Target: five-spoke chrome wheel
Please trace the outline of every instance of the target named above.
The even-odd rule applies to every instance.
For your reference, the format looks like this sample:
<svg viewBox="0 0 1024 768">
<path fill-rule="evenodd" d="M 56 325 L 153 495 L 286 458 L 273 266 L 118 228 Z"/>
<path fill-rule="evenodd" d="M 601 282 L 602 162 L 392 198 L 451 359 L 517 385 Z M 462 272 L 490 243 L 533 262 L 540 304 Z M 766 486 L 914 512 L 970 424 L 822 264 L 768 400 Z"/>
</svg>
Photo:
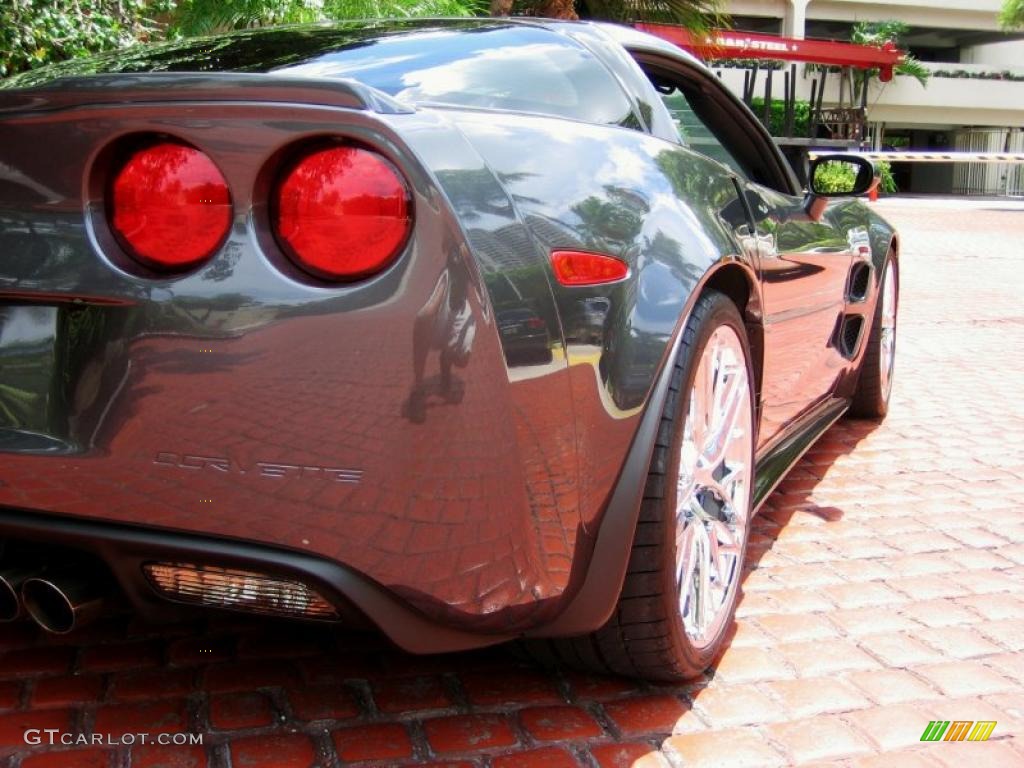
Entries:
<svg viewBox="0 0 1024 768">
<path fill-rule="evenodd" d="M 881 380 L 881 388 L 883 397 L 888 400 L 892 384 L 892 376 L 895 358 L 896 326 L 896 281 L 892 261 L 888 261 L 885 271 L 882 286 L 882 303 L 879 352 L 880 356 L 879 369 Z"/>
<path fill-rule="evenodd" d="M 749 509 L 752 475 L 753 413 L 745 350 L 737 331 L 727 324 L 716 327 L 702 352 L 689 394 L 687 415 L 682 434 L 676 496 L 676 571 L 681 619 L 690 642 L 699 650 L 714 642 L 731 615 L 732 598 L 740 580 Z"/>
</svg>

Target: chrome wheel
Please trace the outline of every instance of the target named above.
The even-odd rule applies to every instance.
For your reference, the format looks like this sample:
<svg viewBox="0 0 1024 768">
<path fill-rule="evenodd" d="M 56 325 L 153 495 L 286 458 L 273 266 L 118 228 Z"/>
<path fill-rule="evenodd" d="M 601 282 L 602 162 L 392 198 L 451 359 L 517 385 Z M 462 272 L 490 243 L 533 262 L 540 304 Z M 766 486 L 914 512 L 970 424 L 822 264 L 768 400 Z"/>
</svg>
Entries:
<svg viewBox="0 0 1024 768">
<path fill-rule="evenodd" d="M 752 477 L 753 413 L 744 347 L 735 329 L 723 324 L 714 331 L 702 353 L 688 398 L 688 411 L 681 442 L 676 507 L 676 581 L 679 592 L 679 609 L 687 636 L 696 648 L 703 648 L 715 641 L 730 614 L 729 608 L 740 578 L 748 518 Z"/>
<path fill-rule="evenodd" d="M 879 353 L 880 355 L 879 368 L 881 379 L 881 388 L 883 399 L 888 400 L 891 390 L 895 353 L 897 304 L 896 303 L 896 283 L 891 260 L 887 265 L 883 278 L 882 293 L 882 304 Z"/>
</svg>

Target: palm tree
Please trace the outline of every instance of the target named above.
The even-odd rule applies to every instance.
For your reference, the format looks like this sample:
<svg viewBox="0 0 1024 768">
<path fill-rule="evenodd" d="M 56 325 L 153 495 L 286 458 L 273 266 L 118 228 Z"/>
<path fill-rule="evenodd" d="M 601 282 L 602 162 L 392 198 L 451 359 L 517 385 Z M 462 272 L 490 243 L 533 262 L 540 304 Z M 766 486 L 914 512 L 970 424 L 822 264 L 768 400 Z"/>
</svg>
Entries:
<svg viewBox="0 0 1024 768">
<path fill-rule="evenodd" d="M 327 20 L 355 20 L 359 19 L 464 16 L 484 14 L 487 9 L 487 0 L 321 0 L 314 2 L 307 0 L 178 0 L 169 15 L 171 35 L 189 37 L 231 30 L 288 23 L 306 23 Z"/>
<path fill-rule="evenodd" d="M 1006 30 L 1010 30 L 1024 28 L 1024 0 L 1004 0 L 1003 6 L 999 15 L 999 22 L 1001 27 Z"/>
<path fill-rule="evenodd" d="M 880 47 L 890 42 L 901 48 L 901 40 L 908 30 L 908 25 L 898 21 L 883 21 L 879 22 L 859 22 L 853 25 L 850 36 L 850 43 Z M 867 107 L 869 86 L 879 75 L 879 69 L 854 70 L 850 67 L 844 67 L 839 74 L 839 106 L 854 108 L 859 104 L 861 108 Z M 931 72 L 912 55 L 907 53 L 893 69 L 896 74 L 912 76 L 923 86 L 926 86 Z M 819 65 L 807 65 L 811 68 L 818 68 Z"/>
<path fill-rule="evenodd" d="M 891 42 L 900 47 L 903 38 L 909 30 L 908 25 L 901 22 L 892 20 L 877 22 L 860 22 L 854 25 L 851 34 L 851 42 L 864 45 L 880 46 L 887 42 Z M 926 86 L 931 72 L 918 60 L 912 55 L 907 52 L 899 64 L 894 67 L 894 73 L 902 75 L 907 75 L 915 78 L 922 86 Z"/>
<path fill-rule="evenodd" d="M 617 21 L 645 21 L 678 24 L 698 33 L 707 31 L 710 27 L 723 25 L 727 20 L 722 10 L 722 0 L 490 0 L 490 12 L 492 16 L 507 16 L 513 13 L 557 19 L 577 19 L 581 17 Z"/>
</svg>

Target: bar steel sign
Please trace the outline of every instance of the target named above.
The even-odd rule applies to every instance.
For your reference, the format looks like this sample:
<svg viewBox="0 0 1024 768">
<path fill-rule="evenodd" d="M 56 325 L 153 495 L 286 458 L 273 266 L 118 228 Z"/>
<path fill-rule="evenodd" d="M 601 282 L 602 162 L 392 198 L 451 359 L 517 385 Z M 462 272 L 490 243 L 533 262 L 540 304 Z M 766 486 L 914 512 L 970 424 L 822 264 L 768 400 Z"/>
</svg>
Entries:
<svg viewBox="0 0 1024 768">
<path fill-rule="evenodd" d="M 677 45 L 705 59 L 719 59 L 761 57 L 780 60 L 809 62 L 833 66 L 850 66 L 863 69 L 879 69 L 879 80 L 887 82 L 892 79 L 894 66 L 902 61 L 903 53 L 890 41 L 878 46 L 805 38 L 795 38 L 766 34 L 712 28 L 706 36 L 695 35 L 681 26 L 657 23 L 637 22 L 633 26 L 637 29 Z"/>
</svg>

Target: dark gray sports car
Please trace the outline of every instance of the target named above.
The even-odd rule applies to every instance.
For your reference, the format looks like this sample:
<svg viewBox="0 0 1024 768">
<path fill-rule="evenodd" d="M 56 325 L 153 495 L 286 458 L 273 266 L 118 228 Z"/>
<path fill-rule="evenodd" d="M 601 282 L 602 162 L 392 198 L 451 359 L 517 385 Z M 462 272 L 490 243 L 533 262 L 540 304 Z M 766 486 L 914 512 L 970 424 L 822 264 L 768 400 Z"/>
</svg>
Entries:
<svg viewBox="0 0 1024 768">
<path fill-rule="evenodd" d="M 793 463 L 844 412 L 883 417 L 893 377 L 899 249 L 893 228 L 852 196 L 875 182 L 871 164 L 853 155 L 817 158 L 806 193 L 760 123 L 702 64 L 668 43 L 622 26 L 528 20 L 448 20 L 269 29 L 137 49 L 31 72 L 0 88 L 0 542 L 0 619 L 27 615 L 52 632 L 66 632 L 96 613 L 118 587 L 142 613 L 159 618 L 206 606 L 375 628 L 415 652 L 465 649 L 522 637 L 572 663 L 655 679 L 684 679 L 707 667 L 724 640 L 737 600 L 750 518 Z"/>
</svg>

